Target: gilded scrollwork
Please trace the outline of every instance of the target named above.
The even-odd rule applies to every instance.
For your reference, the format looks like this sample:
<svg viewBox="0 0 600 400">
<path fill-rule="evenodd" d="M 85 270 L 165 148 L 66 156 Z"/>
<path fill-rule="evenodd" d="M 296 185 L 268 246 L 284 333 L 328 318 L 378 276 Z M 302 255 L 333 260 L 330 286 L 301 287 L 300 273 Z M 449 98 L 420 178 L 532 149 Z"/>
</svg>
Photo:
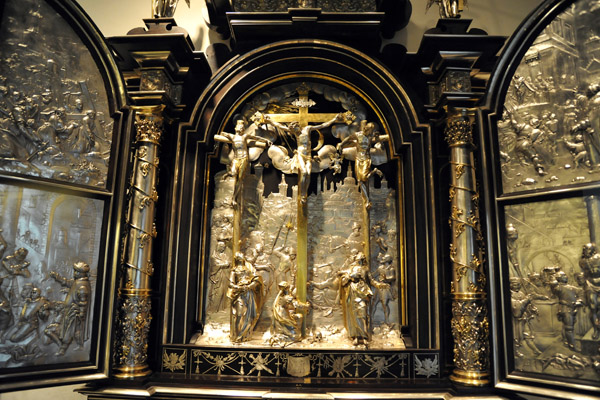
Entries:
<svg viewBox="0 0 600 400">
<path fill-rule="evenodd" d="M 120 299 L 118 311 L 117 324 L 120 328 L 117 332 L 116 344 L 114 358 L 115 363 L 121 367 L 121 370 L 134 376 L 138 369 L 143 368 L 146 364 L 148 353 L 148 335 L 152 318 L 151 311 L 151 298 L 145 294 L 136 294 L 134 288 L 131 294 L 120 293 Z"/>
<path fill-rule="evenodd" d="M 455 338 L 454 355 L 454 362 L 456 367 L 455 374 L 462 372 L 466 373 L 473 372 L 486 373 L 489 367 L 489 362 L 490 352 L 488 347 L 489 329 L 489 322 L 487 316 L 487 308 L 484 302 L 477 300 L 454 300 L 452 307 L 452 315 L 451 326 L 453 337 Z"/>
<path fill-rule="evenodd" d="M 449 120 L 444 131 L 446 140 L 449 146 L 459 146 L 472 145 L 473 143 L 472 133 L 473 129 L 473 125 L 465 110 L 461 115 L 452 117 Z M 458 163 L 456 160 L 454 163 Z"/>
<path fill-rule="evenodd" d="M 450 193 L 451 211 L 449 222 L 452 235 L 450 246 L 450 260 L 453 266 L 451 286 L 453 316 L 451 322 L 454 341 L 454 355 L 455 369 L 451 379 L 470 385 L 482 385 L 488 382 L 489 353 L 488 344 L 489 332 L 485 299 L 486 276 L 482 266 L 485 260 L 484 244 L 482 239 L 479 216 L 477 183 L 474 178 L 474 164 L 472 134 L 473 124 L 467 110 L 463 110 L 449 117 L 445 131 L 446 139 L 451 151 L 451 189 Z"/>
<path fill-rule="evenodd" d="M 289 353 L 274 351 L 261 352 L 257 351 L 240 352 L 214 351 L 207 349 L 193 349 L 189 360 L 191 376 L 205 375 L 226 376 L 257 376 L 280 377 L 350 378 L 406 379 L 420 375 L 429 378 L 439 374 L 438 354 L 433 353 L 414 355 L 422 360 L 422 364 L 414 372 L 410 371 L 409 353 L 346 353 L 336 354 L 295 352 Z M 169 354 L 170 359 L 174 360 L 182 354 L 182 349 L 176 348 L 163 349 L 163 354 Z"/>
<path fill-rule="evenodd" d="M 122 250 L 119 317 L 117 323 L 119 333 L 116 338 L 115 370 L 118 377 L 144 376 L 150 372 L 146 363 L 148 334 L 151 317 L 149 292 L 151 276 L 155 273 L 152 261 L 153 253 L 153 240 L 157 234 L 154 222 L 156 204 L 158 197 L 156 186 L 158 182 L 158 155 L 162 130 L 162 114 L 163 106 L 136 107 L 135 128 L 136 126 L 135 158 L 129 187 L 127 222 Z"/>
<path fill-rule="evenodd" d="M 234 11 L 239 12 L 284 12 L 291 8 L 319 8 L 325 12 L 372 12 L 377 11 L 376 0 L 282 0 L 234 0 L 233 5 Z"/>
</svg>

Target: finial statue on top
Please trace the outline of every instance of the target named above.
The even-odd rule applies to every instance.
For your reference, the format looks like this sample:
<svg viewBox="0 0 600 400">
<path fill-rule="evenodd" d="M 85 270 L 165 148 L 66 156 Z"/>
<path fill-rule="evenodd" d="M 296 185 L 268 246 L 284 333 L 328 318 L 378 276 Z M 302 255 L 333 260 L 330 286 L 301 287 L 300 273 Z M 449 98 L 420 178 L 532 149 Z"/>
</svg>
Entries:
<svg viewBox="0 0 600 400">
<path fill-rule="evenodd" d="M 173 18 L 176 8 L 178 4 L 179 0 L 152 0 L 152 6 L 153 18 Z M 188 7 L 190 7 L 190 0 L 186 0 Z"/>
<path fill-rule="evenodd" d="M 467 0 L 428 0 L 426 8 L 426 13 L 434 3 L 437 3 L 439 8 L 440 18 L 446 19 L 449 18 L 460 18 L 460 14 L 463 10 L 465 5 L 467 7 Z"/>
</svg>

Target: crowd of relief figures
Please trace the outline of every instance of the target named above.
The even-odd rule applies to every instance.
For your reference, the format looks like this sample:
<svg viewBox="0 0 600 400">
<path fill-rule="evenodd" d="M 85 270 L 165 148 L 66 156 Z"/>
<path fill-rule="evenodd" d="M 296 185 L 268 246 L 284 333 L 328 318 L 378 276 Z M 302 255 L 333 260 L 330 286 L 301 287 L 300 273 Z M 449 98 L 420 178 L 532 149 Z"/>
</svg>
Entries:
<svg viewBox="0 0 600 400">
<path fill-rule="evenodd" d="M 100 201 L 12 186 L 0 185 L 0 283 L 0 367 L 10 367 L 73 361 L 85 361 L 89 359 L 92 298 L 96 281 L 95 270 L 99 248 L 102 208 Z"/>
<path fill-rule="evenodd" d="M 202 345 L 227 345 L 232 343 L 259 346 L 343 348 L 402 348 L 404 344 L 399 327 L 399 283 L 397 209 L 396 191 L 381 170 L 389 161 L 389 140 L 377 123 L 366 120 L 367 111 L 357 99 L 345 92 L 323 84 L 303 83 L 277 87 L 252 99 L 237 116 L 234 133 L 222 132 L 215 136 L 215 141 L 223 143 L 221 161 L 227 164 L 227 170 L 215 174 L 215 191 L 210 230 L 210 258 L 207 271 L 206 314 L 204 333 L 194 341 Z M 330 114 L 311 111 L 324 104 L 338 111 Z"/>
<path fill-rule="evenodd" d="M 32 0 L 22 1 L 10 0 L 3 3 L 0 54 L 0 171 L 57 179 L 93 186 L 104 187 L 110 153 L 113 128 L 102 78 L 91 56 L 81 41 L 63 19 L 45 3 Z"/>
<path fill-rule="evenodd" d="M 583 0 L 576 3 L 558 16 L 538 37 L 524 57 L 511 81 L 505 101 L 503 114 L 498 124 L 498 132 L 504 191 L 508 192 L 565 185 L 575 182 L 598 181 L 600 174 L 600 72 L 600 29 L 597 23 L 600 17 L 600 2 L 596 0 Z"/>
<path fill-rule="evenodd" d="M 588 218 L 598 219 L 587 210 L 597 208 L 600 204 L 595 196 L 576 198 L 508 207 L 506 232 L 510 280 L 511 307 L 513 326 L 515 367 L 519 370 L 597 380 L 600 372 L 600 253 L 596 243 L 590 243 L 590 230 L 595 229 L 594 221 L 588 226 Z"/>
</svg>

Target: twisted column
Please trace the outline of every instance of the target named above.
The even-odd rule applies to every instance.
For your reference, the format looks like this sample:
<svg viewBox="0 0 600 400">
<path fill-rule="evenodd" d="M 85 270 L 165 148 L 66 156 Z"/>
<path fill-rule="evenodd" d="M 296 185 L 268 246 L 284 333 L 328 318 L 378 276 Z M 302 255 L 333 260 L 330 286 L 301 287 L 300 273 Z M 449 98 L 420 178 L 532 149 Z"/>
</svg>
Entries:
<svg viewBox="0 0 600 400">
<path fill-rule="evenodd" d="M 114 361 L 115 376 L 119 378 L 131 378 L 149 375 L 151 372 L 147 364 L 148 346 L 148 337 L 151 319 L 151 280 L 154 270 L 152 259 L 153 238 L 157 236 L 154 224 L 155 214 L 155 205 L 158 199 L 156 188 L 158 181 L 159 149 L 163 126 L 162 112 L 164 105 L 131 107 L 136 111 L 135 123 L 136 137 L 133 149 L 134 156 L 132 174 L 128 191 L 128 208 L 122 252 L 118 299 Z"/>
<path fill-rule="evenodd" d="M 451 210 L 450 223 L 451 233 L 450 256 L 452 263 L 452 280 L 451 284 L 452 314 L 451 326 L 454 342 L 454 358 L 455 368 L 450 378 L 457 383 L 476 386 L 489 384 L 489 327 L 485 288 L 486 278 L 483 268 L 484 256 L 484 247 L 480 227 L 478 204 L 479 198 L 474 170 L 474 163 L 472 133 L 472 123 L 465 109 L 460 114 L 456 114 L 448 118 L 445 134 L 445 138 L 450 148 L 451 179 L 450 194 Z"/>
</svg>

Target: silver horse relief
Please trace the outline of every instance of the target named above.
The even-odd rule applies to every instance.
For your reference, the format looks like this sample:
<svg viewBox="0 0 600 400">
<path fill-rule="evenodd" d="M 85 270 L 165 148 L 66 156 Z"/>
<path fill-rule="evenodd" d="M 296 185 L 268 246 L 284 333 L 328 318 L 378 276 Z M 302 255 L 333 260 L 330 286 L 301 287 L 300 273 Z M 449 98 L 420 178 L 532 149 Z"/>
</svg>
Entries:
<svg viewBox="0 0 600 400">
<path fill-rule="evenodd" d="M 55 179 L 97 187 L 105 187 L 112 139 L 113 124 L 109 114 L 108 103 L 103 84 L 104 80 L 88 50 L 70 26 L 46 2 L 34 0 L 9 0 L 3 3 L 3 11 L 0 32 L 0 171 Z"/>
<path fill-rule="evenodd" d="M 600 57 L 600 29 L 597 22 L 600 18 L 600 2 L 596 0 L 580 0 L 553 20 L 538 37 L 524 57 L 511 81 L 505 101 L 503 114 L 498 124 L 498 136 L 503 177 L 503 189 L 505 193 L 540 188 L 562 186 L 573 183 L 596 181 L 600 178 Z"/>
<path fill-rule="evenodd" d="M 6 185 L 0 185 L 0 368 L 89 360 L 93 299 L 95 288 L 103 210 L 103 201 Z"/>
<path fill-rule="evenodd" d="M 261 347 L 268 346 L 296 348 L 349 348 L 402 349 L 404 345 L 399 328 L 397 195 L 378 167 L 388 163 L 389 139 L 379 131 L 379 124 L 366 121 L 367 110 L 353 95 L 326 85 L 307 82 L 276 87 L 251 99 L 235 117 L 235 134 L 224 132 L 214 137 L 222 143 L 221 160 L 228 168 L 215 175 L 215 195 L 211 213 L 210 246 L 205 328 L 203 334 L 193 340 L 196 345 Z M 324 103 L 332 110 L 331 114 L 318 113 Z"/>
</svg>

